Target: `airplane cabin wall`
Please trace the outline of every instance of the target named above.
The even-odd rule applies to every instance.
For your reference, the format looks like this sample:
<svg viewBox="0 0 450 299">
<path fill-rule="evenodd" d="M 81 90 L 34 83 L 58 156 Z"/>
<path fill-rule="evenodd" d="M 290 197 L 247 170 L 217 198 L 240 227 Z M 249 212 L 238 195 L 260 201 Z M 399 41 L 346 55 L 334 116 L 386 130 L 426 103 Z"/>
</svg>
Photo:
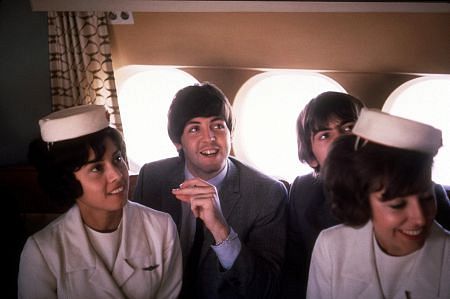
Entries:
<svg viewBox="0 0 450 299">
<path fill-rule="evenodd" d="M 265 13 L 167 13 L 142 12 L 134 14 L 134 25 L 111 25 L 113 63 L 116 69 L 131 64 L 190 66 L 186 70 L 201 80 L 208 80 L 220 86 L 232 101 L 240 86 L 251 76 L 266 68 L 278 68 L 319 70 L 341 83 L 348 92 L 361 98 L 370 107 L 381 107 L 387 96 L 398 86 L 406 81 L 417 77 L 417 73 L 450 73 L 450 44 L 448 38 L 450 31 L 448 13 Z"/>
<path fill-rule="evenodd" d="M 169 65 L 179 65 L 200 80 L 208 80 L 220 86 L 232 101 L 240 86 L 249 78 L 266 68 L 293 68 L 319 70 L 341 83 L 348 92 L 364 100 L 369 107 L 380 107 L 390 92 L 403 82 L 416 77 L 418 73 L 450 73 L 449 13 L 188 13 L 159 13 L 141 12 L 133 13 L 134 25 L 111 25 L 113 61 L 115 68 L 130 64 Z M 27 144 L 38 135 L 38 119 L 51 111 L 49 78 L 46 12 L 32 12 L 29 0 L 0 0 L 0 32 L 3 40 L 0 52 L 2 71 L 0 78 L 0 135 L 0 166 L 26 163 Z"/>
</svg>

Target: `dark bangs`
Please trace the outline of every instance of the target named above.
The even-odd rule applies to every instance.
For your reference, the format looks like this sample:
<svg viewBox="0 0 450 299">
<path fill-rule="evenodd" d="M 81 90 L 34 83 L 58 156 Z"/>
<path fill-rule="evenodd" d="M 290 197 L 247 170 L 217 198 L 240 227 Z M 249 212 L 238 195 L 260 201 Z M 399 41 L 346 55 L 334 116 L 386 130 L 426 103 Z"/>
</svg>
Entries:
<svg viewBox="0 0 450 299">
<path fill-rule="evenodd" d="M 355 122 L 359 116 L 359 112 L 362 106 L 357 102 L 349 100 L 350 101 L 344 101 L 341 99 L 337 99 L 331 98 L 328 100 L 326 99 L 322 101 L 320 105 L 316 105 L 314 113 L 309 114 L 311 116 L 307 121 L 308 125 L 311 129 L 311 131 L 315 133 L 327 127 L 328 127 L 330 121 L 334 118 L 342 120 L 342 123 L 351 122 Z"/>
<path fill-rule="evenodd" d="M 382 161 L 376 158 L 370 163 L 373 168 L 373 177 L 378 178 L 370 181 L 369 192 L 375 192 L 384 189 L 382 196 L 383 201 L 389 200 L 395 198 L 425 192 L 430 190 L 431 182 L 431 172 L 433 161 L 431 156 L 424 153 L 399 149 L 391 149 L 387 151 L 382 151 L 387 147 L 380 146 L 378 154 Z M 388 161 L 396 161 L 391 163 Z"/>
<path fill-rule="evenodd" d="M 414 151 L 390 147 L 370 142 L 355 148 L 358 136 L 352 135 L 343 135 L 336 139 L 332 145 L 324 165 L 323 174 L 324 183 L 331 202 L 333 214 L 344 223 L 353 226 L 359 226 L 365 224 L 371 217 L 370 194 L 383 190 L 382 199 L 384 201 L 398 197 L 421 193 L 430 190 L 431 184 L 431 173 L 433 157 L 427 154 Z"/>
<path fill-rule="evenodd" d="M 193 116 L 186 120 L 186 122 L 195 117 L 210 117 L 217 116 L 223 118 L 227 125 L 230 130 L 232 130 L 232 125 L 230 121 L 230 110 L 227 106 L 225 102 L 219 100 L 213 101 L 208 96 L 204 96 L 199 98 L 192 101 L 191 103 L 187 104 L 186 110 L 190 110 L 190 115 Z"/>
<path fill-rule="evenodd" d="M 91 148 L 94 152 L 95 156 L 94 161 L 100 160 L 106 151 L 104 143 L 106 137 L 111 137 L 116 146 L 120 149 L 121 148 L 120 144 L 117 144 L 117 140 L 111 136 L 110 128 L 107 128 L 100 131 L 78 138 L 63 141 L 55 143 L 50 147 L 51 151 L 57 153 L 54 157 L 56 165 L 64 165 L 65 171 L 71 172 L 75 172 L 78 170 L 89 161 L 89 152 Z"/>
<path fill-rule="evenodd" d="M 224 119 L 228 128 L 232 133 L 233 129 L 233 119 L 231 106 L 225 95 L 215 85 L 208 83 L 204 83 L 204 84 L 189 86 L 178 91 L 173 100 L 168 113 L 168 134 L 173 143 L 179 143 L 185 126 L 188 121 L 197 117 L 209 117 L 216 116 Z"/>
<path fill-rule="evenodd" d="M 312 150 L 312 145 L 311 140 L 312 136 L 329 125 L 329 121 L 335 118 L 345 123 L 348 122 L 355 122 L 359 116 L 359 112 L 364 105 L 360 100 L 348 94 L 337 92 L 329 91 L 320 94 L 309 102 L 302 110 L 297 119 L 297 134 L 298 156 L 300 161 L 310 163 L 316 159 Z M 315 173 L 318 174 L 320 170 L 320 165 L 314 168 Z"/>
</svg>

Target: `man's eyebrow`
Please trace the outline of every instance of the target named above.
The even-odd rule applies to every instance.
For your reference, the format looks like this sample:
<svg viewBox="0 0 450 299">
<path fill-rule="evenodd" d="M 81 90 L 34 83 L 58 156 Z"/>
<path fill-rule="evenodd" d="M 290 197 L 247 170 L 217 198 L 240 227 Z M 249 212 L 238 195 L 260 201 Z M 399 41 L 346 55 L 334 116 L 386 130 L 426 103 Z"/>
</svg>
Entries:
<svg viewBox="0 0 450 299">
<path fill-rule="evenodd" d="M 341 120 L 337 126 L 337 127 L 341 127 L 346 125 L 352 123 L 354 124 L 356 121 L 357 120 L 349 119 L 347 120 Z M 331 127 L 321 126 L 314 130 L 313 133 L 315 134 L 322 131 L 330 130 L 332 129 Z"/>
<path fill-rule="evenodd" d="M 197 121 L 190 120 L 186 122 L 186 125 L 194 124 L 198 124 L 201 122 Z"/>
<path fill-rule="evenodd" d="M 314 135 L 320 132 L 330 130 L 332 129 L 329 127 L 321 126 L 323 127 L 318 127 L 318 128 L 313 130 L 313 133 Z"/>
<path fill-rule="evenodd" d="M 212 119 L 213 123 L 215 121 L 225 121 L 225 119 L 223 117 L 219 116 L 216 117 Z"/>
<path fill-rule="evenodd" d="M 218 121 L 224 121 L 226 120 L 222 117 L 220 116 L 216 116 L 218 117 L 214 117 L 211 121 L 211 122 Z M 192 120 L 190 120 L 186 122 L 186 125 L 193 124 L 200 124 L 200 121 Z"/>
</svg>

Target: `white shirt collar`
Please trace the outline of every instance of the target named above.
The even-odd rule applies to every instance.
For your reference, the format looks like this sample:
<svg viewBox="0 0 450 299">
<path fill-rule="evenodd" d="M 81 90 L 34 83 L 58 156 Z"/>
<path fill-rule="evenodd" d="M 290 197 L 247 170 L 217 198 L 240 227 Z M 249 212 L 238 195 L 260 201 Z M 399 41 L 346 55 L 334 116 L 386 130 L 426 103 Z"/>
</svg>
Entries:
<svg viewBox="0 0 450 299">
<path fill-rule="evenodd" d="M 222 183 L 226 176 L 228 169 L 228 161 L 225 165 L 225 166 L 216 176 L 212 178 L 207 181 L 208 183 L 213 185 L 219 190 L 222 184 Z M 186 179 L 190 179 L 194 178 L 194 177 L 185 164 L 184 170 L 184 174 Z"/>
</svg>

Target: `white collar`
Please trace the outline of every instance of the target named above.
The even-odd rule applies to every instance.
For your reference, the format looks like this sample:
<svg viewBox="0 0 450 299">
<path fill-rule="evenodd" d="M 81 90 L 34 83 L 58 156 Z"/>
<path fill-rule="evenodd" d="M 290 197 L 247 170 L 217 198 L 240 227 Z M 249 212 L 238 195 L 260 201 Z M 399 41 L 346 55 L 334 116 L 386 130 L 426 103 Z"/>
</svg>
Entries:
<svg viewBox="0 0 450 299">
<path fill-rule="evenodd" d="M 214 177 L 206 181 L 208 182 L 208 183 L 213 185 L 219 190 L 226 176 L 228 169 L 228 161 L 225 165 L 225 167 Z M 184 171 L 185 177 L 186 179 L 190 179 L 194 178 L 193 174 L 191 173 L 185 163 Z"/>
</svg>

